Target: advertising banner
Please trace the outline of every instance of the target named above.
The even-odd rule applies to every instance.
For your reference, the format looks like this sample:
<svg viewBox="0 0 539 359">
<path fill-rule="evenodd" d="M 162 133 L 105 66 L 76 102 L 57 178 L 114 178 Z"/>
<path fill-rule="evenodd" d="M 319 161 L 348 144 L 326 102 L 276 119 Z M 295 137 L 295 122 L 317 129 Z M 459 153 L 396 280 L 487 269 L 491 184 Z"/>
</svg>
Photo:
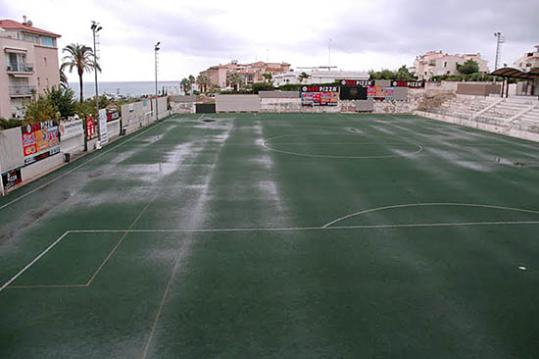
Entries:
<svg viewBox="0 0 539 359">
<path fill-rule="evenodd" d="M 367 90 L 368 99 L 369 98 L 377 99 L 379 100 L 392 99 L 394 96 L 394 88 L 390 87 L 385 87 L 374 85 L 376 86 L 369 86 Z"/>
<path fill-rule="evenodd" d="M 15 169 L 13 170 L 12 170 L 2 174 L 2 180 L 4 185 L 4 189 L 7 190 L 13 187 L 22 182 L 21 171 L 20 169 Z"/>
<path fill-rule="evenodd" d="M 60 152 L 59 134 L 58 127 L 53 121 L 45 121 L 35 124 L 30 124 L 21 127 L 22 135 L 22 140 L 24 159 L 24 164 L 27 165 L 56 154 Z"/>
<path fill-rule="evenodd" d="M 93 139 L 96 135 L 96 130 L 92 115 L 88 115 L 86 118 L 86 134 L 87 140 L 89 140 Z"/>
<path fill-rule="evenodd" d="M 339 86 L 319 86 L 303 86 L 301 89 L 301 101 L 303 106 L 337 106 L 339 97 Z"/>
<path fill-rule="evenodd" d="M 101 145 L 107 144 L 108 142 L 107 121 L 107 113 L 106 109 L 100 109 L 99 112 L 99 123 L 100 141 Z"/>
<path fill-rule="evenodd" d="M 343 80 L 341 83 L 342 85 L 340 91 L 340 100 L 367 100 L 367 88 L 363 86 L 358 84 L 358 81 Z"/>
</svg>

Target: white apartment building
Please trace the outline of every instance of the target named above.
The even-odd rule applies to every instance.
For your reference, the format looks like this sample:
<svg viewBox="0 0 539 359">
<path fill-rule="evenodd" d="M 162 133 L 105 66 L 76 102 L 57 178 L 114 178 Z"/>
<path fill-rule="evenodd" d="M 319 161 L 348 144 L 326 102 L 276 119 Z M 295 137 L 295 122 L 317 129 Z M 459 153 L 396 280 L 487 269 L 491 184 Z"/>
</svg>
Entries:
<svg viewBox="0 0 539 359">
<path fill-rule="evenodd" d="M 430 80 L 433 76 L 455 75 L 459 74 L 457 67 L 458 64 L 462 65 L 465 61 L 472 60 L 479 64 L 479 71 L 483 73 L 488 73 L 489 71 L 486 60 L 482 59 L 480 53 L 472 54 L 455 54 L 453 55 L 445 53 L 441 51 L 430 51 L 422 55 L 417 56 L 414 62 L 414 66 L 411 68 L 411 72 L 417 76 L 419 80 Z"/>
<path fill-rule="evenodd" d="M 24 106 L 34 98 L 41 94 L 48 88 L 60 85 L 59 66 L 57 40 L 60 35 L 34 27 L 32 22 L 25 19 L 22 23 L 12 20 L 0 20 L 0 49 L 4 58 L 4 64 L 0 68 L 0 117 L 8 118 L 24 116 Z"/>
<path fill-rule="evenodd" d="M 347 80 L 369 80 L 369 73 L 362 71 L 351 71 L 329 70 L 323 70 L 313 69 L 305 72 L 309 77 L 300 82 L 299 76 L 304 71 L 291 71 L 274 75 L 272 79 L 274 86 L 279 87 L 288 84 L 320 84 L 335 83 L 336 81 Z"/>
<path fill-rule="evenodd" d="M 514 65 L 523 71 L 528 72 L 530 69 L 535 68 L 539 68 L 539 45 L 535 45 L 535 51 L 529 52 L 524 55 L 515 61 Z"/>
</svg>

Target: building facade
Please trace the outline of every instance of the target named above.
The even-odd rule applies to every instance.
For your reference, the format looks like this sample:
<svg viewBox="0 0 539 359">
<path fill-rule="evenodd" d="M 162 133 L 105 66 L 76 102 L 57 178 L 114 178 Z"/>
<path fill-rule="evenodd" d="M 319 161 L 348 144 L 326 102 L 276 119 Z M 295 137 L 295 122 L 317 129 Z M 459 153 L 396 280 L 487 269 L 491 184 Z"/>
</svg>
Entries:
<svg viewBox="0 0 539 359">
<path fill-rule="evenodd" d="M 539 45 L 536 45 L 534 51 L 530 52 L 527 53 L 515 61 L 514 65 L 521 70 L 526 72 L 533 68 L 539 68 Z"/>
<path fill-rule="evenodd" d="M 57 40 L 60 35 L 34 27 L 31 21 L 24 19 L 22 23 L 12 20 L 0 20 L 0 48 L 5 62 L 0 68 L 0 117 L 7 118 L 18 118 L 24 116 L 25 105 L 38 96 L 44 93 L 47 88 L 60 85 L 59 66 Z"/>
<path fill-rule="evenodd" d="M 265 81 L 264 74 L 269 73 L 274 75 L 290 71 L 290 64 L 286 63 L 269 63 L 260 61 L 258 62 L 247 64 L 241 64 L 236 61 L 232 61 L 231 63 L 222 65 L 213 66 L 200 73 L 201 76 L 205 76 L 209 79 L 210 87 L 224 88 L 228 88 L 232 87 L 230 81 L 230 74 L 235 73 L 239 74 L 245 85 L 250 85 Z"/>
<path fill-rule="evenodd" d="M 304 72 L 309 76 L 301 81 L 300 80 L 301 71 L 290 71 L 286 73 L 277 74 L 273 78 L 273 84 L 277 87 L 289 84 L 324 84 L 335 83 L 336 81 L 347 80 L 369 80 L 369 73 L 362 71 L 349 71 L 329 70 L 313 69 L 309 71 Z"/>
<path fill-rule="evenodd" d="M 445 53 L 441 51 L 430 51 L 415 58 L 413 69 L 411 67 L 411 72 L 421 80 L 430 80 L 433 76 L 454 75 L 460 74 L 459 73 L 456 65 L 460 65 L 469 60 L 474 60 L 479 66 L 479 72 L 485 73 L 489 72 L 487 60 L 482 59 L 480 53 L 472 54 L 455 54 L 453 55 Z"/>
</svg>

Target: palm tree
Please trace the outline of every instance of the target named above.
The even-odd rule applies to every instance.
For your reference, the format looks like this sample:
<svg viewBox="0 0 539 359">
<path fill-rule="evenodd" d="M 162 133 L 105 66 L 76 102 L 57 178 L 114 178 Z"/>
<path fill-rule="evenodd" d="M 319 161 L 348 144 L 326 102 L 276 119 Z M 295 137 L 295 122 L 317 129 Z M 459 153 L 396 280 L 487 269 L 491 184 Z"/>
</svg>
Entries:
<svg viewBox="0 0 539 359">
<path fill-rule="evenodd" d="M 240 87 L 243 82 L 243 77 L 240 73 L 236 72 L 228 72 L 227 75 L 227 82 L 237 91 L 239 91 Z"/>
<path fill-rule="evenodd" d="M 99 64 L 94 61 L 94 54 L 92 48 L 81 44 L 69 44 L 62 51 L 67 54 L 62 60 L 62 69 L 68 68 L 70 74 L 75 67 L 79 76 L 80 96 L 80 102 L 83 103 L 83 76 L 84 72 L 101 71 Z"/>
<path fill-rule="evenodd" d="M 265 82 L 270 83 L 272 82 L 272 73 L 268 72 L 267 72 L 262 75 L 265 81 Z"/>
<path fill-rule="evenodd" d="M 197 84 L 198 85 L 201 92 L 203 93 L 207 92 L 208 88 L 211 85 L 210 80 L 207 75 L 199 74 L 201 75 L 198 75 L 196 80 Z"/>
<path fill-rule="evenodd" d="M 188 78 L 183 78 L 180 83 L 180 85 L 185 95 L 189 95 L 187 94 L 190 93 L 191 89 L 191 83 Z"/>
<path fill-rule="evenodd" d="M 300 83 L 304 83 L 302 82 L 310 77 L 310 75 L 305 72 L 301 72 L 299 76 L 298 77 Z"/>
<path fill-rule="evenodd" d="M 65 89 L 67 89 L 69 88 L 69 84 L 68 79 L 64 71 L 64 66 L 62 65 L 59 70 L 60 82 L 60 86 Z"/>
</svg>

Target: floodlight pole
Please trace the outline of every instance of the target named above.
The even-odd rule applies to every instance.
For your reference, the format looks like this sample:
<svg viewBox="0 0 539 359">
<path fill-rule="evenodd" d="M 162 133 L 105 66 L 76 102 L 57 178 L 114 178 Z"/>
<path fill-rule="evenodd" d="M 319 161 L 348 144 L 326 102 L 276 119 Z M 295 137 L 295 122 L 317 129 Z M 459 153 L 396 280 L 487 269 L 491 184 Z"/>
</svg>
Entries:
<svg viewBox="0 0 539 359">
<path fill-rule="evenodd" d="M 93 46 L 94 64 L 95 86 L 95 95 L 96 111 L 97 127 L 98 137 L 98 141 L 101 141 L 101 131 L 99 117 L 99 106 L 98 83 L 98 77 L 97 72 L 98 72 L 97 68 L 98 64 L 97 57 L 96 34 L 103 29 L 98 22 L 92 21 L 91 29 L 93 34 Z"/>
<path fill-rule="evenodd" d="M 501 45 L 503 41 L 502 33 L 501 32 L 497 32 L 493 34 L 496 38 L 496 49 L 495 66 L 494 70 L 495 72 L 498 68 L 499 60 L 500 55 Z"/>
<path fill-rule="evenodd" d="M 158 119 L 158 53 L 160 49 L 160 42 L 157 42 L 154 46 L 154 55 L 155 75 L 155 93 L 156 99 L 155 104 L 156 122 Z"/>
</svg>

